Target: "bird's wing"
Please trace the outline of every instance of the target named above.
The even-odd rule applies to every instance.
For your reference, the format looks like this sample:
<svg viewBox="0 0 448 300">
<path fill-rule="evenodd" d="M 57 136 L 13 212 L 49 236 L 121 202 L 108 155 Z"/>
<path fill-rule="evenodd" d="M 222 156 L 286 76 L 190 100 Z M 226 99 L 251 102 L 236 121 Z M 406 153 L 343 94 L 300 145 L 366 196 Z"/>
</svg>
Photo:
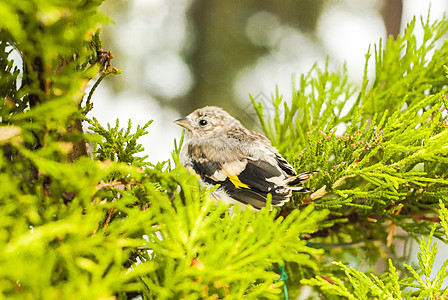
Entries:
<svg viewBox="0 0 448 300">
<path fill-rule="evenodd" d="M 289 200 L 292 190 L 287 184 L 288 179 L 296 174 L 293 168 L 279 155 L 269 150 L 271 149 L 259 147 L 263 153 L 259 154 L 249 153 L 240 147 L 232 147 L 230 152 L 228 147 L 224 149 L 205 149 L 205 147 L 211 147 L 210 144 L 196 145 L 190 151 L 191 165 L 195 172 L 200 175 L 205 182 L 212 184 L 220 184 L 232 198 L 246 204 L 250 204 L 257 209 L 265 206 L 266 199 L 268 194 L 272 194 L 272 205 L 280 205 Z"/>
</svg>

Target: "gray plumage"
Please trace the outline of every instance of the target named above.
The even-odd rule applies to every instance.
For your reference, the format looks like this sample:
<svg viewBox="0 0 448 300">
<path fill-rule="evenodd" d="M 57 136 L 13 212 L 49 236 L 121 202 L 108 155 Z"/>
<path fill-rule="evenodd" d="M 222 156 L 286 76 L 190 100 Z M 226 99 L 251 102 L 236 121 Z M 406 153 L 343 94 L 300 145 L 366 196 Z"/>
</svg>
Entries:
<svg viewBox="0 0 448 300">
<path fill-rule="evenodd" d="M 307 188 L 294 186 L 308 179 L 314 172 L 303 173 L 298 175 L 292 166 L 280 155 L 278 151 L 265 136 L 246 128 L 237 120 L 221 108 L 213 106 L 209 106 L 196 110 L 186 117 L 173 122 L 187 129 L 189 137 L 181 151 L 180 160 L 185 167 L 190 168 L 200 176 L 203 182 L 209 185 L 221 184 L 220 188 L 215 192 L 214 196 L 224 200 L 249 205 L 259 210 L 266 205 L 267 194 L 272 194 L 272 205 L 282 205 L 289 200 L 293 192 L 309 192 Z"/>
</svg>

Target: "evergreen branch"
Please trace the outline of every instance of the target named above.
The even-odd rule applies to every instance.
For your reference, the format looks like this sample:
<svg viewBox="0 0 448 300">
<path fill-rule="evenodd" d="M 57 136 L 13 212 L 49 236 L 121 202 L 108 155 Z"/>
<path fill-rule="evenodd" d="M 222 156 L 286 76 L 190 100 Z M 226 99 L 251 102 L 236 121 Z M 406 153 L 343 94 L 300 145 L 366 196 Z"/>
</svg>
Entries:
<svg viewBox="0 0 448 300">
<path fill-rule="evenodd" d="M 413 276 L 399 280 L 399 275 L 391 260 L 389 258 L 389 272 L 385 273 L 379 277 L 374 275 L 358 271 L 353 268 L 348 267 L 341 263 L 333 263 L 344 271 L 347 281 L 346 283 L 335 277 L 318 276 L 311 279 L 303 279 L 301 283 L 319 287 L 323 292 L 344 297 L 348 299 L 401 299 L 411 294 L 415 295 L 420 299 L 436 299 L 442 295 L 446 295 L 447 288 L 442 288 L 443 281 L 448 277 L 448 260 L 445 261 L 433 279 L 431 279 L 431 273 L 437 252 L 437 247 L 435 243 L 431 245 L 431 240 L 435 232 L 436 226 L 433 226 L 427 240 L 423 236 L 420 241 L 420 251 L 418 255 L 420 270 L 418 271 L 411 266 L 406 264 L 405 266 Z M 447 215 L 448 211 L 441 202 L 440 209 L 441 215 Z M 406 291 L 406 287 L 414 287 L 413 291 Z"/>
</svg>

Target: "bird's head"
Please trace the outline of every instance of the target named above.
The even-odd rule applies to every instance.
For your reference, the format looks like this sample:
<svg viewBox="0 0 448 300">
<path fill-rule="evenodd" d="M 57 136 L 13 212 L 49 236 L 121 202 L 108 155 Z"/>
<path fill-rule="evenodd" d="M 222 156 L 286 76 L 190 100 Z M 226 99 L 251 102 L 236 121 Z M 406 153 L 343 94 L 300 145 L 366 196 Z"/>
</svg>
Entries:
<svg viewBox="0 0 448 300">
<path fill-rule="evenodd" d="M 194 111 L 186 117 L 176 120 L 174 123 L 187 129 L 189 134 L 191 138 L 209 138 L 221 134 L 226 131 L 229 126 L 240 124 L 240 122 L 238 121 L 220 107 L 212 106 L 206 106 L 208 107 L 201 108 Z"/>
</svg>

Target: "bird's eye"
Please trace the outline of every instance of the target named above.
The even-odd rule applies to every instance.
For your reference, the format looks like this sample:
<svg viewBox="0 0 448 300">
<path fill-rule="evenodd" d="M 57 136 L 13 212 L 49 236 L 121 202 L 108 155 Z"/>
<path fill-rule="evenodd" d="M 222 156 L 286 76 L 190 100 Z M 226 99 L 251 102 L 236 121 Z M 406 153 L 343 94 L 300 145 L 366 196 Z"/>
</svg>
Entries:
<svg viewBox="0 0 448 300">
<path fill-rule="evenodd" d="M 208 122 L 206 120 L 202 119 L 199 121 L 199 125 L 202 126 L 208 125 L 207 124 Z"/>
</svg>

